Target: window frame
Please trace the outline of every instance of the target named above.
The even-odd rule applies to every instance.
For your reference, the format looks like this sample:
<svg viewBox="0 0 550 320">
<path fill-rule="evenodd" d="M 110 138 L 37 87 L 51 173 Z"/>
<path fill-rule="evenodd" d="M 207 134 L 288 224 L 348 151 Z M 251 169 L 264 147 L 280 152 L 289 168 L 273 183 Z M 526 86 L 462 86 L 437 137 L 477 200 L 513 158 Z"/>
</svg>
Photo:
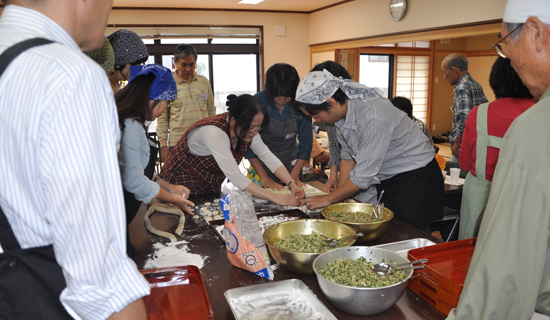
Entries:
<svg viewBox="0 0 550 320">
<path fill-rule="evenodd" d="M 209 81 L 214 92 L 215 90 L 214 86 L 213 63 L 213 55 L 220 54 L 228 55 L 233 54 L 254 54 L 256 57 L 256 61 L 258 68 L 256 75 L 257 91 L 259 92 L 261 87 L 263 86 L 261 74 L 263 74 L 263 65 L 261 57 L 261 43 L 260 39 L 256 39 L 256 44 L 212 44 L 212 39 L 208 39 L 208 44 L 193 44 L 193 46 L 199 55 L 208 55 L 209 71 Z M 161 44 L 159 39 L 155 39 L 155 43 L 151 45 L 146 45 L 148 51 L 150 55 L 155 57 L 155 63 L 162 64 L 162 55 L 172 55 L 178 44 Z"/>
</svg>

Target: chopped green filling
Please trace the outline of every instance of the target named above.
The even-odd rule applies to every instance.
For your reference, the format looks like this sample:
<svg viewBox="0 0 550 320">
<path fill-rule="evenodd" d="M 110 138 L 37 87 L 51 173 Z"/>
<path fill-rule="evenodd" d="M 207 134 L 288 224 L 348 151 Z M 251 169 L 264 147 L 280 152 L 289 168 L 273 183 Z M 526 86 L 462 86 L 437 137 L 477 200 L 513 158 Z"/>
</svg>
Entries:
<svg viewBox="0 0 550 320">
<path fill-rule="evenodd" d="M 356 260 L 345 258 L 328 264 L 320 271 L 320 275 L 326 279 L 335 283 L 353 287 L 366 288 L 372 288 L 393 285 L 406 279 L 407 277 L 408 270 L 399 270 L 387 276 L 381 276 L 371 271 L 372 266 L 375 264 L 369 261 L 365 257 L 361 257 Z"/>
<path fill-rule="evenodd" d="M 273 245 L 278 248 L 283 250 L 304 253 L 318 253 L 325 252 L 332 249 L 342 247 L 348 246 L 351 244 L 350 240 L 345 240 L 337 243 L 336 246 L 329 246 L 322 240 L 326 239 L 319 234 L 315 232 L 311 232 L 313 233 L 305 235 L 301 234 L 295 234 L 288 237 L 281 239 Z"/>
<path fill-rule="evenodd" d="M 334 220 L 351 223 L 371 223 L 378 222 L 377 216 L 376 218 L 373 213 L 368 213 L 364 211 L 358 211 L 352 212 L 354 211 L 345 210 L 347 211 L 336 212 L 332 212 L 327 214 L 328 217 Z"/>
</svg>

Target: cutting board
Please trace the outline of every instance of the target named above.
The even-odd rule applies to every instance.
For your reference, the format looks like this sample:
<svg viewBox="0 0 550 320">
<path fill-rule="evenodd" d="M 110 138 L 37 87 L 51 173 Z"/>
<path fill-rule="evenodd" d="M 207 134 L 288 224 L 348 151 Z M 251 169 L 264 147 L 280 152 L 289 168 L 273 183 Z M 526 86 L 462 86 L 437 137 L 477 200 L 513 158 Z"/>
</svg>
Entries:
<svg viewBox="0 0 550 320">
<path fill-rule="evenodd" d="M 307 184 L 301 188 L 303 188 L 306 194 L 306 197 L 310 197 L 320 195 L 325 195 L 329 193 L 327 193 L 317 189 Z M 278 194 L 291 194 L 291 192 L 288 187 L 289 186 L 285 186 L 282 190 L 276 190 L 270 189 L 273 193 Z"/>
</svg>

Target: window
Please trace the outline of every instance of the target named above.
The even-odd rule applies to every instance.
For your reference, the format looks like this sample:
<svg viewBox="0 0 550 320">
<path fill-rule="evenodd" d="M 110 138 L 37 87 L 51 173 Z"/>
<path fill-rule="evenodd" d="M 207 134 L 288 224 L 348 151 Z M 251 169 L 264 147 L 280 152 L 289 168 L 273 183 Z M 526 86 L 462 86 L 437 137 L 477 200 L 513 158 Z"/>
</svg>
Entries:
<svg viewBox="0 0 550 320">
<path fill-rule="evenodd" d="M 257 56 L 249 54 L 215 54 L 213 57 L 214 96 L 217 112 L 218 113 L 226 112 L 227 108 L 226 106 L 227 96 L 230 94 L 242 95 L 240 94 L 255 94 L 258 90 L 257 74 L 258 74 Z"/>
<path fill-rule="evenodd" d="M 398 43 L 397 45 L 398 47 L 417 48 L 430 48 L 430 41 L 417 41 L 413 42 L 408 42 Z"/>
<path fill-rule="evenodd" d="M 256 39 L 254 38 L 216 38 L 212 39 L 212 44 L 256 44 Z"/>
<path fill-rule="evenodd" d="M 359 82 L 371 88 L 377 89 L 382 96 L 387 98 L 391 98 L 393 88 L 392 84 L 393 68 L 393 55 L 367 54 L 360 54 L 360 63 Z"/>
<path fill-rule="evenodd" d="M 182 43 L 191 44 L 207 44 L 209 39 L 205 38 L 163 38 L 159 40 L 161 44 L 174 44 L 178 45 Z"/>
<path fill-rule="evenodd" d="M 429 68 L 430 60 L 429 56 L 415 56 L 397 55 L 396 89 L 395 96 L 402 96 L 410 99 L 413 106 L 413 115 L 419 119 L 426 123 L 427 119 L 428 98 L 429 76 Z"/>
<path fill-rule="evenodd" d="M 209 80 L 213 89 L 217 113 L 226 112 L 226 96 L 232 93 L 239 95 L 245 93 L 254 94 L 260 90 L 260 76 L 261 72 L 259 62 L 261 27 L 130 27 L 129 29 L 141 36 L 148 49 L 150 56 L 147 63 L 157 63 L 174 70 L 173 52 L 177 46 L 182 43 L 192 44 L 198 52 L 197 63 L 197 74 L 204 76 Z M 106 32 L 109 34 L 124 27 L 108 27 Z"/>
</svg>

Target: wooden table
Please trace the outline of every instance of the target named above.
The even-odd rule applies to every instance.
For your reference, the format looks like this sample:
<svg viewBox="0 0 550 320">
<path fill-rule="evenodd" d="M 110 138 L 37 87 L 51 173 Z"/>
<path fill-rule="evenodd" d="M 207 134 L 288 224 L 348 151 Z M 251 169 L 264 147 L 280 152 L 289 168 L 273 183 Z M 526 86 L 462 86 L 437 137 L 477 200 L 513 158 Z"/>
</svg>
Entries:
<svg viewBox="0 0 550 320">
<path fill-rule="evenodd" d="M 202 219 L 196 220 L 187 215 L 184 231 L 178 240 L 185 240 L 189 242 L 189 251 L 207 258 L 201 271 L 213 311 L 215 319 L 235 319 L 223 294 L 229 289 L 270 282 L 249 272 L 233 266 L 229 262 L 224 244 L 211 227 Z M 381 314 L 369 316 L 357 316 L 346 313 L 333 306 L 323 295 L 316 279 L 315 275 L 298 275 L 279 268 L 275 272 L 275 281 L 290 279 L 298 279 L 304 282 L 338 319 L 404 319 L 408 320 L 419 319 L 427 319 L 434 320 L 445 319 L 445 315 L 430 305 L 417 295 L 408 289 L 396 305 Z M 143 205 L 140 211 L 129 227 L 131 240 L 136 255 L 135 260 L 139 269 L 143 269 L 145 263 L 153 251 L 153 245 L 158 242 L 169 242 L 166 239 L 149 234 L 144 227 L 143 218 L 145 211 Z M 416 238 L 426 238 L 438 244 L 442 241 L 403 222 L 393 219 L 386 233 L 378 240 L 370 245 L 374 245 Z M 178 217 L 170 214 L 154 213 L 150 218 L 154 226 L 158 229 L 174 233 L 178 223 Z M 191 198 L 197 205 L 215 199 L 217 195 L 204 195 Z"/>
<path fill-rule="evenodd" d="M 445 195 L 462 194 L 463 189 L 463 185 L 454 185 L 445 183 L 444 185 L 445 191 Z"/>
<path fill-rule="evenodd" d="M 461 201 L 462 197 L 463 185 L 453 185 L 445 183 L 444 185 L 445 189 L 445 191 L 444 206 L 445 206 L 457 211 L 460 211 Z"/>
</svg>

